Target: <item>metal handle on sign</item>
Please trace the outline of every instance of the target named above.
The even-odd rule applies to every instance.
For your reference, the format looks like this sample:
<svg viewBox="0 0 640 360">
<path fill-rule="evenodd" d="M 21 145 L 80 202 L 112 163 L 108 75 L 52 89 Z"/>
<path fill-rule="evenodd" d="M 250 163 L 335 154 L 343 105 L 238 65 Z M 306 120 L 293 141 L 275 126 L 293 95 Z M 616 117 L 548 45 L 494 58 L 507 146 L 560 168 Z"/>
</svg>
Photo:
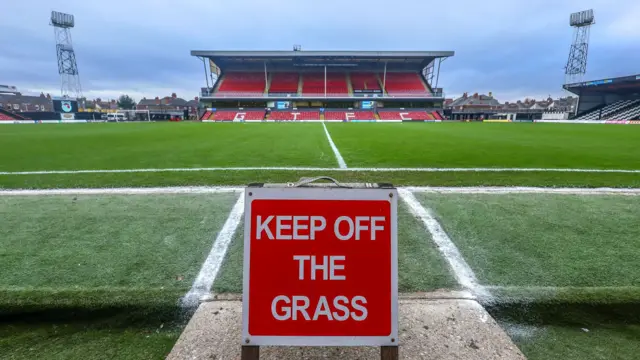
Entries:
<svg viewBox="0 0 640 360">
<path fill-rule="evenodd" d="M 321 180 L 326 180 L 331 182 L 338 187 L 348 188 L 350 186 L 347 186 L 341 183 L 335 179 L 331 177 L 327 176 L 317 176 L 319 177 L 306 178 L 302 178 L 296 183 L 288 183 L 287 185 L 290 187 L 299 187 L 307 185 L 315 182 Z"/>
</svg>

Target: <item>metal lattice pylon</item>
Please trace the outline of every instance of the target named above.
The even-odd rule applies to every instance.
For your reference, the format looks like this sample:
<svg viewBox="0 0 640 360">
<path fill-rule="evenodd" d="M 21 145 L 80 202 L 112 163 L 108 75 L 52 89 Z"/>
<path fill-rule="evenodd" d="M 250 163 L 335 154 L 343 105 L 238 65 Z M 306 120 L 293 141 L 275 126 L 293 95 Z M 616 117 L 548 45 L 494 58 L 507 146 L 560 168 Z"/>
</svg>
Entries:
<svg viewBox="0 0 640 360">
<path fill-rule="evenodd" d="M 75 53 L 73 47 L 70 29 L 74 27 L 74 20 L 72 15 L 52 12 L 52 17 L 51 24 L 54 28 L 56 44 L 56 51 L 58 67 L 58 72 L 60 76 L 61 86 L 61 96 L 77 99 L 82 97 L 82 91 Z"/>
<path fill-rule="evenodd" d="M 569 55 L 565 69 L 565 84 L 581 82 L 586 74 L 588 56 L 590 32 L 591 27 L 595 22 L 593 14 L 593 10 L 590 10 L 572 14 L 570 20 L 570 25 L 574 28 L 573 41 L 570 50 Z"/>
</svg>

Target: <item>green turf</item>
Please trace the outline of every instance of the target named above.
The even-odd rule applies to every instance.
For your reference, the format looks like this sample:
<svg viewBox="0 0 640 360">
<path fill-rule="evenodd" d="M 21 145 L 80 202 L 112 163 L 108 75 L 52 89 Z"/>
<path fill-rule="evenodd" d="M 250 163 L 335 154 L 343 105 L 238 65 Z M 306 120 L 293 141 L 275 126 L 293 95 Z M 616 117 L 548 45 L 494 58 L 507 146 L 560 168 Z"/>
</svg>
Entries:
<svg viewBox="0 0 640 360">
<path fill-rule="evenodd" d="M 636 360 L 640 351 L 640 325 L 610 325 L 590 327 L 587 333 L 577 324 L 572 327 L 568 327 L 552 325 L 542 327 L 536 330 L 531 338 L 515 338 L 515 342 L 529 360 L 546 360 L 550 359 L 581 360 L 585 359 L 596 360 Z"/>
<path fill-rule="evenodd" d="M 442 288 L 453 289 L 457 286 L 446 264 L 435 247 L 430 237 L 421 224 L 409 213 L 404 204 L 399 204 L 398 219 L 398 292 L 413 292 L 434 290 Z M 242 223 L 235 234 L 220 272 L 213 287 L 213 291 L 219 293 L 242 293 L 243 238 L 244 234 Z"/>
<path fill-rule="evenodd" d="M 434 209 L 439 219 L 481 281 L 487 285 L 521 286 L 592 287 L 640 287 L 640 268 L 636 262 L 640 257 L 638 217 L 640 213 L 640 203 L 636 196 L 590 196 L 537 194 L 517 195 L 462 195 L 418 194 L 423 204 Z"/>
<path fill-rule="evenodd" d="M 570 187 L 640 187 L 640 174 L 578 173 L 536 172 L 497 172 L 491 173 L 483 172 L 358 172 L 332 171 L 266 171 L 219 171 L 143 173 L 75 174 L 25 175 L 0 175 L 0 188 L 76 188 L 89 187 L 94 188 L 130 186 L 135 187 L 164 186 L 183 186 L 198 185 L 202 186 L 221 185 L 230 185 L 235 186 L 258 182 L 284 183 L 297 180 L 302 177 L 331 176 L 343 182 L 385 182 L 397 185 L 460 186 L 515 186 Z"/>
<path fill-rule="evenodd" d="M 24 289 L 63 288 L 93 288 L 102 286 L 188 289 L 199 270 L 210 249 L 216 233 L 224 222 L 237 194 L 216 194 L 212 195 L 154 195 L 48 196 L 0 197 L 0 274 L 0 290 L 18 288 Z"/>
<path fill-rule="evenodd" d="M 0 127 L 0 171 L 163 168 L 228 167 L 338 167 L 320 123 L 285 124 L 277 123 L 249 124 L 155 123 L 121 124 L 68 124 Z M 430 124 L 420 123 L 360 124 L 328 124 L 332 136 L 349 167 L 476 167 L 640 169 L 640 149 L 637 145 L 640 127 L 623 126 L 542 124 L 482 124 L 452 123 Z M 482 185 L 500 186 L 505 185 L 597 187 L 640 187 L 640 173 L 478 172 L 405 172 L 263 171 L 217 171 L 93 174 L 0 175 L 0 188 L 115 187 L 128 186 L 239 185 L 254 182 L 287 182 L 305 176 L 330 175 L 344 181 L 390 182 L 399 185 L 467 186 Z"/>
<path fill-rule="evenodd" d="M 338 166 L 327 141 L 321 124 L 264 124 L 140 123 L 94 123 L 75 125 L 61 124 L 37 126 L 3 126 L 0 130 L 0 171 L 102 169 L 219 167 L 240 166 Z"/>
<path fill-rule="evenodd" d="M 504 167 L 527 168 L 583 168 L 606 169 L 640 169 L 640 148 L 637 143 L 640 138 L 640 127 L 591 125 L 523 123 L 514 124 L 460 123 L 415 123 L 387 124 L 334 123 L 328 125 L 332 137 L 348 165 L 354 167 Z"/>
<path fill-rule="evenodd" d="M 637 263 L 640 253 L 637 242 L 640 237 L 640 229 L 636 226 L 640 205 L 636 196 L 587 196 L 538 194 L 498 195 L 416 194 L 423 204 L 433 209 L 438 219 L 483 284 L 506 286 L 488 288 L 494 298 L 485 304 L 489 312 L 496 318 L 529 360 L 636 359 L 640 349 L 640 273 Z"/>
<path fill-rule="evenodd" d="M 0 359 L 29 359 L 45 357 L 49 359 L 162 359 L 168 354 L 190 316 L 179 307 L 179 300 L 189 289 L 237 197 L 233 194 L 181 195 L 0 196 L 0 335 Z"/>
<path fill-rule="evenodd" d="M 583 304 L 560 303 L 553 304 L 543 303 L 524 304 L 520 303 L 504 304 L 487 308 L 499 322 L 529 360 L 563 359 L 568 360 L 597 359 L 607 359 L 626 360 L 637 359 L 640 351 L 640 301 L 634 303 L 622 304 Z"/>
<path fill-rule="evenodd" d="M 164 359 L 169 352 L 182 331 L 185 320 L 179 309 L 167 304 L 160 307 L 147 306 L 143 308 L 131 307 L 95 309 L 56 309 L 55 311 L 26 314 L 0 322 L 0 359 L 34 359 L 38 358 L 61 359 Z"/>
<path fill-rule="evenodd" d="M 158 333 L 151 329 L 92 329 L 90 325 L 79 325 L 62 323 L 33 326 L 0 325 L 0 359 L 33 359 L 46 357 L 48 359 L 140 359 L 163 359 L 168 355 L 181 332 L 181 328 L 173 328 L 163 329 Z"/>
</svg>

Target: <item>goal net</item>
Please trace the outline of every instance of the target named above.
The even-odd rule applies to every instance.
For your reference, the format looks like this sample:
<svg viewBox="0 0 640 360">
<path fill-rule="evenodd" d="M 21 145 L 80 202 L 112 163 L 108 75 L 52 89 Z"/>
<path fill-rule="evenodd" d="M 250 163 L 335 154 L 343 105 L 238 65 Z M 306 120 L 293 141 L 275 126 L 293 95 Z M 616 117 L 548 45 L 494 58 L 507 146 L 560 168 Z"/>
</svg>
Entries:
<svg viewBox="0 0 640 360">
<path fill-rule="evenodd" d="M 150 114 L 149 110 L 118 110 L 116 113 L 117 116 L 116 121 L 151 121 Z"/>
</svg>

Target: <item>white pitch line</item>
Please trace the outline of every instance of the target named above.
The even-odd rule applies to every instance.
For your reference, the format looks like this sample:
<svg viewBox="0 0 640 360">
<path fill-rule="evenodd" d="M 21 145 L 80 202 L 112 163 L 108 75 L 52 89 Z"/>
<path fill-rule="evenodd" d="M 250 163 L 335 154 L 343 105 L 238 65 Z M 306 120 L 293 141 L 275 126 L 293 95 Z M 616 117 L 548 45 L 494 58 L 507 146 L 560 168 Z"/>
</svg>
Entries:
<svg viewBox="0 0 640 360">
<path fill-rule="evenodd" d="M 402 199 L 407 205 L 412 214 L 420 219 L 429 232 L 442 255 L 449 264 L 458 283 L 466 289 L 473 293 L 481 299 L 489 299 L 490 295 L 488 291 L 480 285 L 475 274 L 471 268 L 467 263 L 456 246 L 430 211 L 421 205 L 420 203 L 411 192 L 405 189 L 399 189 L 399 193 Z"/>
<path fill-rule="evenodd" d="M 520 187 L 516 186 L 512 187 L 430 187 L 405 187 L 404 189 L 412 192 L 427 193 L 460 194 L 552 194 L 575 195 L 630 195 L 635 196 L 640 195 L 640 188 L 556 188 L 534 187 Z"/>
<path fill-rule="evenodd" d="M 337 147 L 333 141 L 327 128 L 324 122 L 322 122 L 322 125 L 331 148 L 333 151 L 339 166 L 339 168 L 343 169 L 347 169 L 347 166 Z"/>
<path fill-rule="evenodd" d="M 54 195 L 145 195 L 168 194 L 204 194 L 227 193 L 235 193 L 243 191 L 243 187 L 148 187 L 150 188 L 143 187 L 139 188 L 80 188 L 58 189 L 14 189 L 0 190 L 0 196 L 31 196 Z"/>
<path fill-rule="evenodd" d="M 556 292 L 589 291 L 617 291 L 615 290 L 624 291 L 631 290 L 635 291 L 640 290 L 640 286 L 591 286 L 593 287 L 585 286 L 575 286 L 577 287 L 569 286 L 511 286 L 489 285 L 485 285 L 484 288 L 491 290 L 500 290 L 516 292 L 520 291 L 537 293 L 546 292 Z"/>
<path fill-rule="evenodd" d="M 234 193 L 243 192 L 244 185 L 225 187 L 226 186 L 215 187 L 160 187 L 118 188 L 79 188 L 57 189 L 10 189 L 0 190 L 0 196 L 35 196 L 58 195 L 143 195 L 166 194 L 201 194 Z M 533 187 L 430 187 L 399 187 L 399 189 L 420 193 L 467 194 L 556 194 L 579 195 L 619 195 L 640 196 L 640 188 L 555 188 Z"/>
<path fill-rule="evenodd" d="M 21 175 L 43 175 L 66 174 L 90 174 L 113 173 L 155 173 L 178 172 L 208 172 L 241 171 L 305 171 L 328 172 L 332 171 L 347 172 L 425 172 L 429 173 L 446 172 L 486 172 L 491 173 L 514 172 L 556 172 L 560 173 L 564 172 L 569 173 L 617 173 L 640 174 L 640 169 L 595 169 L 563 168 L 435 168 L 431 167 L 423 168 L 347 168 L 336 147 L 336 157 L 340 165 L 345 167 L 334 168 L 320 167 L 206 167 L 184 168 L 150 168 L 128 169 L 100 169 L 78 170 L 45 170 L 23 171 L 8 171 L 0 172 L 0 176 Z"/>
<path fill-rule="evenodd" d="M 181 301 L 182 305 L 186 307 L 193 307 L 197 306 L 201 298 L 209 293 L 214 282 L 221 267 L 229 245 L 240 222 L 244 211 L 244 193 L 241 193 L 236 203 L 232 209 L 227 219 L 214 242 L 211 250 L 195 280 L 191 288 Z"/>
</svg>

